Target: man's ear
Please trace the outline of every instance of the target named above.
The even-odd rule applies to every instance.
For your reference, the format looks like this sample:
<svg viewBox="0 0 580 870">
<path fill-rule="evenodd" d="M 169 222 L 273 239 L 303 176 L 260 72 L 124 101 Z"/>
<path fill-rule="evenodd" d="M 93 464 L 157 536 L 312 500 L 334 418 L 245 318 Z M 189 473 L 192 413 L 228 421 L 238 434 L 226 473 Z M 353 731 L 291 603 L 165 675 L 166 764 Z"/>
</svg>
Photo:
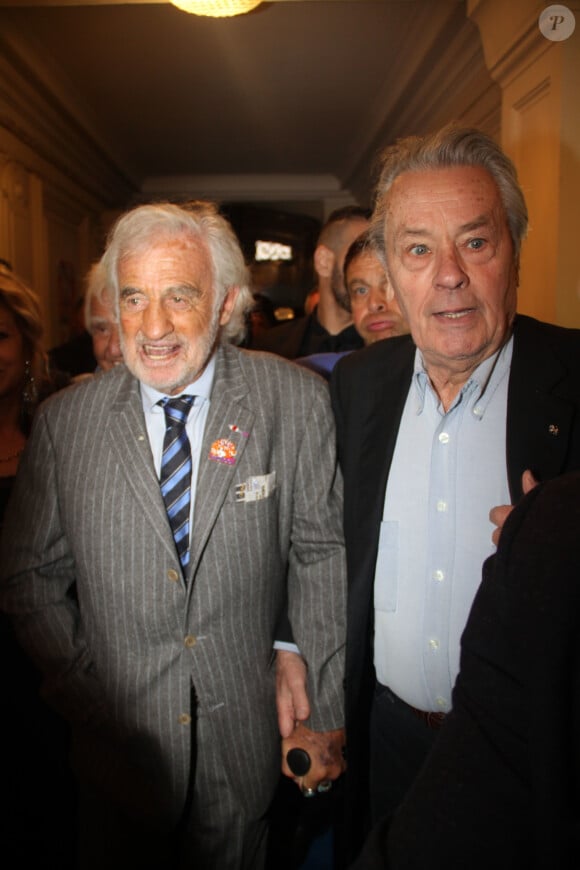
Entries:
<svg viewBox="0 0 580 870">
<path fill-rule="evenodd" d="M 232 315 L 233 311 L 239 292 L 239 287 L 233 286 L 228 291 L 221 307 L 219 326 L 225 326 L 229 321 Z"/>
<path fill-rule="evenodd" d="M 329 278 L 331 277 L 335 261 L 335 254 L 330 248 L 323 244 L 319 244 L 316 248 L 314 254 L 314 267 L 318 276 L 322 278 Z"/>
</svg>

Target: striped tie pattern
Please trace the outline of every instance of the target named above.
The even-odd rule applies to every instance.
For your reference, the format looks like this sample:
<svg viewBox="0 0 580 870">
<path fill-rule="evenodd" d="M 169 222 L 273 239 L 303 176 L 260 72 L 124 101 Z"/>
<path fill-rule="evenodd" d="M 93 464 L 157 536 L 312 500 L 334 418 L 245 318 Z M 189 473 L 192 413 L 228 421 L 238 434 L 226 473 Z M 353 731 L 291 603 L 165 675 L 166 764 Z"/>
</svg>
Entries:
<svg viewBox="0 0 580 870">
<path fill-rule="evenodd" d="M 185 426 L 195 396 L 186 395 L 172 399 L 164 399 L 159 402 L 165 412 L 166 431 L 164 439 L 160 481 L 161 490 L 180 561 L 184 572 L 189 562 L 189 520 L 191 496 L 191 479 L 192 465 L 190 445 Z"/>
</svg>

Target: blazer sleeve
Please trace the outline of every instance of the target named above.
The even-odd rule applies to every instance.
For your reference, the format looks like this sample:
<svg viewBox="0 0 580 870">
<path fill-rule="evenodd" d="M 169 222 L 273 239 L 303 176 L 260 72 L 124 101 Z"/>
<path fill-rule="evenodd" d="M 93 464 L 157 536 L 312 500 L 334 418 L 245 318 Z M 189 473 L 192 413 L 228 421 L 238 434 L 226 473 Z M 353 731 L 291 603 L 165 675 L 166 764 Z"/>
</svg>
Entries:
<svg viewBox="0 0 580 870">
<path fill-rule="evenodd" d="M 59 485 L 54 446 L 54 436 L 49 430 L 47 415 L 41 410 L 36 420 L 32 435 L 23 455 L 13 491 L 7 508 L 0 550 L 0 607 L 12 621 L 19 642 L 44 676 L 43 695 L 66 718 L 72 721 L 86 721 L 98 718 L 102 695 L 84 639 L 75 592 L 75 565 L 61 521 L 59 509 Z"/>
<path fill-rule="evenodd" d="M 308 690 L 312 711 L 309 727 L 318 731 L 334 730 L 344 725 L 343 700 L 344 657 L 346 632 L 346 569 L 342 522 L 342 481 L 337 467 L 334 424 L 326 386 L 317 382 L 311 407 L 306 409 L 305 420 L 299 451 L 293 489 L 293 514 L 288 573 L 288 612 L 293 636 L 308 666 Z"/>
</svg>

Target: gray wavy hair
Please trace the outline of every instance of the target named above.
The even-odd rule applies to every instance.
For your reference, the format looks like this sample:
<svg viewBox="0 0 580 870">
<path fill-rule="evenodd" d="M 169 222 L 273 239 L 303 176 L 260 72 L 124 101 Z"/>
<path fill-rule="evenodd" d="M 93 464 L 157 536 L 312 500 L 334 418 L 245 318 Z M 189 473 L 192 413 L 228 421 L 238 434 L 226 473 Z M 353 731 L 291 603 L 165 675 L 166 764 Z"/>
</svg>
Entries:
<svg viewBox="0 0 580 870">
<path fill-rule="evenodd" d="M 384 259 L 385 253 L 385 244 L 384 240 L 387 216 L 388 192 L 397 177 L 406 172 L 465 166 L 482 167 L 491 175 L 497 185 L 506 216 L 516 259 L 519 259 L 521 244 L 527 233 L 528 213 L 523 193 L 519 185 L 515 166 L 494 140 L 478 129 L 461 126 L 454 121 L 438 131 L 422 137 L 412 136 L 401 139 L 385 149 L 380 158 L 380 176 L 376 187 L 374 211 L 371 226 L 371 233 L 378 251 Z"/>
<path fill-rule="evenodd" d="M 246 315 L 254 302 L 249 286 L 249 275 L 238 240 L 229 222 L 221 215 L 215 203 L 204 201 L 193 201 L 181 205 L 165 202 L 138 206 L 121 216 L 111 230 L 103 260 L 108 282 L 113 291 L 117 313 L 119 303 L 118 264 L 122 258 L 146 246 L 156 237 L 176 238 L 184 235 L 200 239 L 205 243 L 209 252 L 215 293 L 215 311 L 220 307 L 229 291 L 234 287 L 238 288 L 238 293 L 230 319 L 220 330 L 220 340 L 237 344 L 243 340 L 246 330 Z"/>
</svg>

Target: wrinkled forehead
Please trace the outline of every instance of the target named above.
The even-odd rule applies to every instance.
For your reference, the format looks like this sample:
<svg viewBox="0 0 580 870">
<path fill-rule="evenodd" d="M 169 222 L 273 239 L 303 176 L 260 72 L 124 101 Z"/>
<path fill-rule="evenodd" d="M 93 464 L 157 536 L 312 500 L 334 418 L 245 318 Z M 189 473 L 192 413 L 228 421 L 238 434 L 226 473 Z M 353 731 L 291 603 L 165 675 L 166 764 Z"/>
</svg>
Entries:
<svg viewBox="0 0 580 870">
<path fill-rule="evenodd" d="M 444 220 L 448 222 L 476 220 L 480 215 L 492 215 L 507 224 L 507 218 L 496 182 L 487 170 L 482 167 L 468 166 L 457 166 L 404 172 L 396 178 L 385 194 L 385 219 L 384 228 L 396 229 L 401 224 L 420 229 L 426 223 Z"/>
<path fill-rule="evenodd" d="M 379 269 L 381 273 L 385 271 L 384 266 L 377 253 L 370 250 L 364 250 L 353 256 L 345 269 L 347 281 L 356 276 L 366 273 L 375 272 Z"/>
<path fill-rule="evenodd" d="M 162 281 L 164 277 L 168 280 L 176 277 L 196 279 L 201 277 L 211 280 L 213 272 L 211 256 L 207 244 L 199 235 L 186 232 L 158 235 L 153 234 L 146 238 L 139 239 L 138 243 L 126 246 L 121 252 L 117 264 L 117 277 L 120 284 L 130 279 L 133 274 L 147 275 Z"/>
<path fill-rule="evenodd" d="M 121 240 L 118 249 L 118 263 L 134 257 L 142 257 L 154 250 L 158 256 L 163 256 L 164 251 L 186 250 L 195 251 L 203 251 L 207 253 L 207 245 L 200 235 L 185 227 L 174 228 L 162 226 L 149 225 L 140 233 Z"/>
</svg>

